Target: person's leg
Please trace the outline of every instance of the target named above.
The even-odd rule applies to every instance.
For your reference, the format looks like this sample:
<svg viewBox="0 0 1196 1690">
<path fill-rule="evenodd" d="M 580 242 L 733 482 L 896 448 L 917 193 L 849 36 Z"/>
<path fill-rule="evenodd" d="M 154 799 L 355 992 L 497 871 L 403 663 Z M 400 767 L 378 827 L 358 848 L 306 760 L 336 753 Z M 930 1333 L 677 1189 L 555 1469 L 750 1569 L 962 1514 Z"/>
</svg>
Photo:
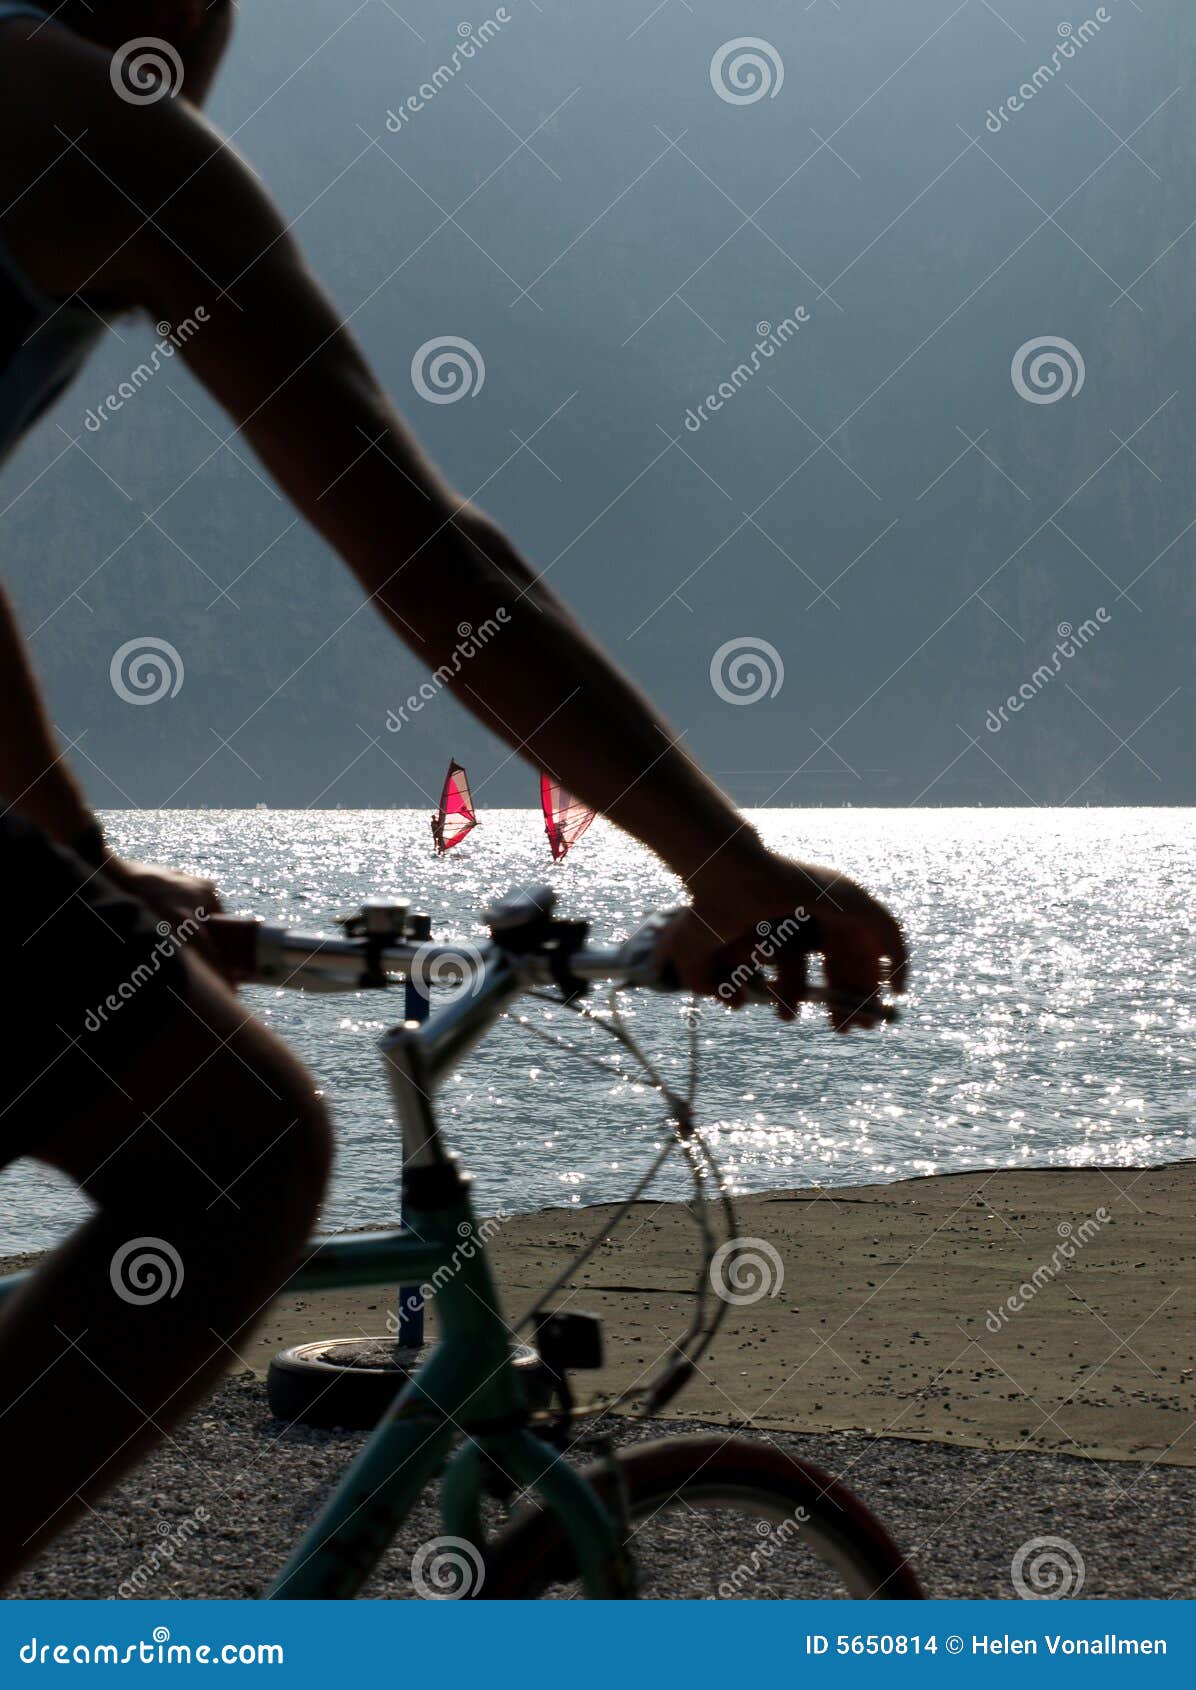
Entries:
<svg viewBox="0 0 1196 1690">
<path fill-rule="evenodd" d="M 131 1466 L 237 1361 L 238 1345 L 299 1258 L 316 1212 L 330 1161 L 330 1133 L 312 1081 L 296 1060 L 204 966 L 187 957 L 183 993 L 149 1045 L 103 1083 L 100 1101 L 39 1142 L 31 1153 L 72 1176 L 97 1206 L 97 1213 L 51 1256 L 0 1318 L 0 1581 L 4 1580 Z"/>
</svg>

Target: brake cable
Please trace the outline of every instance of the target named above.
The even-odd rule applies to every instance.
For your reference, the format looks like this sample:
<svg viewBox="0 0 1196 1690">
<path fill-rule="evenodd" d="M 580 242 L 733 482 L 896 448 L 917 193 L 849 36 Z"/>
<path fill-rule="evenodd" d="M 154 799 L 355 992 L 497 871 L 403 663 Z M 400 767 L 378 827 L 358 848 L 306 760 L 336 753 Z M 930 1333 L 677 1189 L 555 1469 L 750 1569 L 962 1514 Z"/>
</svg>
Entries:
<svg viewBox="0 0 1196 1690">
<path fill-rule="evenodd" d="M 689 1033 L 689 1074 L 683 1098 L 666 1083 L 629 1029 L 619 1010 L 617 987 L 610 994 L 608 1017 L 597 1015 L 583 1003 L 536 990 L 527 995 L 573 1012 L 616 1040 L 635 1059 L 652 1088 L 666 1101 L 669 1137 L 632 1190 L 594 1236 L 515 1323 L 516 1332 L 534 1323 L 550 1302 L 611 1235 L 650 1186 L 675 1147 L 679 1146 L 690 1174 L 692 1194 L 684 1206 L 701 1237 L 701 1265 L 692 1295 L 696 1306 L 688 1328 L 674 1346 L 676 1354 L 652 1383 L 629 1386 L 605 1404 L 575 1410 L 575 1419 L 596 1411 L 601 1419 L 636 1401 L 635 1418 L 648 1418 L 671 1400 L 690 1378 L 728 1313 L 725 1301 L 709 1316 L 710 1270 L 716 1250 L 709 1214 L 708 1181 L 713 1177 L 728 1239 L 738 1236 L 735 1213 L 714 1154 L 693 1118 L 699 1076 L 698 1005 L 692 998 L 686 1016 Z M 520 1015 L 511 1017 L 521 1029 L 606 1074 L 633 1086 L 642 1082 L 615 1062 L 594 1056 L 576 1044 Z"/>
</svg>

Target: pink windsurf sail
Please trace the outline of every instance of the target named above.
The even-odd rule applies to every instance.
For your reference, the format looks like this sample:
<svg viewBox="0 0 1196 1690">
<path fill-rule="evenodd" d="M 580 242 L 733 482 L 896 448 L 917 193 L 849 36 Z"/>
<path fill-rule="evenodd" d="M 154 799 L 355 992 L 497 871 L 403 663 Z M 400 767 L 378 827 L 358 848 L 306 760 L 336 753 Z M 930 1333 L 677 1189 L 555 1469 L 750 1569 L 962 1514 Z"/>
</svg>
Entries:
<svg viewBox="0 0 1196 1690">
<path fill-rule="evenodd" d="M 541 774 L 541 801 L 546 831 L 554 860 L 560 862 L 589 827 L 595 816 L 595 811 L 576 798 L 545 772 Z"/>
<path fill-rule="evenodd" d="M 450 761 L 443 788 L 438 813 L 432 817 L 432 833 L 437 854 L 442 854 L 463 841 L 478 823 L 465 769 L 455 761 Z"/>
</svg>

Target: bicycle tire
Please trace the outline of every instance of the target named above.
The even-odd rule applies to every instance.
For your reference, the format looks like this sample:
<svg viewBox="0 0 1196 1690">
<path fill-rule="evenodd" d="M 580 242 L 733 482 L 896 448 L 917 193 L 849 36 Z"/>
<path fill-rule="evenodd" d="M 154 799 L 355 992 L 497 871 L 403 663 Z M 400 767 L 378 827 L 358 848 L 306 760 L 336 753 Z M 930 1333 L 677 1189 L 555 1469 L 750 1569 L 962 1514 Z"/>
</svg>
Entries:
<svg viewBox="0 0 1196 1690">
<path fill-rule="evenodd" d="M 618 1463 L 630 1521 L 637 1528 L 674 1505 L 689 1510 L 724 1508 L 768 1522 L 770 1530 L 791 1522 L 785 1543 L 796 1542 L 839 1579 L 847 1596 L 865 1599 L 923 1599 L 925 1593 L 908 1559 L 873 1514 L 847 1487 L 815 1466 L 763 1441 L 697 1436 L 656 1440 L 619 1452 Z M 515 1518 L 495 1539 L 486 1560 L 486 1574 L 478 1595 L 484 1599 L 543 1598 L 553 1586 L 578 1582 L 577 1564 L 566 1532 L 556 1514 L 531 1507 Z M 609 1464 L 595 1464 L 585 1474 L 610 1506 L 614 1484 Z M 730 1581 L 733 1597 L 744 1593 L 737 1570 Z M 634 1556 L 636 1530 L 629 1543 Z"/>
</svg>

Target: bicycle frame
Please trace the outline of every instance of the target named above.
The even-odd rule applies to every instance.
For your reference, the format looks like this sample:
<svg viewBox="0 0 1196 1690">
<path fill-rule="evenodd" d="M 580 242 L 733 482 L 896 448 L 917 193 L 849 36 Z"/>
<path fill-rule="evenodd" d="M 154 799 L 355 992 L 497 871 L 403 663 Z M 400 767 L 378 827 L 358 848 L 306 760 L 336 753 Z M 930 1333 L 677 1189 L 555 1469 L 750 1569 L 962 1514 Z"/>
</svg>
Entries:
<svg viewBox="0 0 1196 1690">
<path fill-rule="evenodd" d="M 523 990 L 572 982 L 618 980 L 622 985 L 671 988 L 661 979 L 656 939 L 659 918 L 615 951 L 585 946 L 562 956 L 552 943 L 520 947 L 519 924 L 551 916 L 551 893 L 522 894 L 506 921 L 507 941 L 460 948 L 399 938 L 408 930 L 406 905 L 366 904 L 353 938 L 308 937 L 249 923 L 251 950 L 237 965 L 254 982 L 328 992 L 387 986 L 423 966 L 433 980 L 446 962 L 459 968 L 463 981 L 454 998 L 423 1022 L 404 1021 L 384 1036 L 380 1048 L 401 1126 L 405 1225 L 398 1230 L 316 1241 L 279 1295 L 375 1285 L 422 1284 L 435 1292 L 441 1340 L 394 1400 L 269 1591 L 268 1599 L 345 1598 L 357 1593 L 426 1486 L 443 1473 L 442 1510 L 447 1535 L 481 1545 L 480 1504 L 488 1464 L 557 1513 L 569 1538 L 588 1597 L 625 1596 L 631 1587 L 618 1524 L 590 1484 L 529 1430 L 530 1415 L 482 1234 L 478 1233 L 468 1185 L 441 1141 L 433 1100 L 436 1088 Z M 14 1292 L 29 1275 L 0 1278 L 0 1301 Z M 749 994 L 768 1002 L 767 985 L 760 979 Z M 810 988 L 810 1001 L 834 1001 L 831 993 Z M 882 1004 L 876 1014 L 893 1020 L 897 1012 Z"/>
<path fill-rule="evenodd" d="M 278 1295 L 362 1286 L 421 1283 L 434 1289 L 441 1339 L 396 1398 L 269 1590 L 267 1599 L 350 1598 L 361 1587 L 424 1489 L 444 1471 L 454 1443 L 465 1443 L 446 1473 L 442 1501 L 446 1534 L 478 1544 L 483 1461 L 491 1461 L 516 1484 L 559 1513 L 575 1550 L 588 1595 L 620 1594 L 626 1583 L 617 1525 L 594 1491 L 553 1449 L 528 1431 L 528 1409 L 513 1357 L 513 1336 L 503 1317 L 483 1238 L 477 1231 L 469 1188 L 442 1144 L 433 1105 L 434 1089 L 483 1035 L 530 979 L 494 946 L 477 956 L 482 965 L 470 990 L 422 1023 L 404 1022 L 385 1035 L 380 1046 L 401 1124 L 407 1196 L 403 1229 L 312 1242 L 309 1254 Z M 360 945 L 319 939 L 305 940 L 260 928 L 258 978 L 321 991 L 358 989 L 363 983 Z M 392 971 L 410 966 L 416 946 L 389 946 L 384 961 Z M 11 1295 L 29 1276 L 22 1274 L 0 1279 L 0 1300 Z M 445 958 L 462 959 L 451 947 L 423 947 Z"/>
<path fill-rule="evenodd" d="M 447 1535 L 478 1541 L 482 1459 L 493 1461 L 503 1473 L 559 1512 L 571 1536 L 589 1594 L 605 1595 L 618 1586 L 621 1550 L 615 1523 L 588 1484 L 549 1446 L 529 1433 L 523 1390 L 513 1363 L 511 1332 L 503 1318 L 483 1239 L 479 1240 L 468 1185 L 461 1181 L 455 1196 L 429 1209 L 409 1199 L 405 1232 L 320 1244 L 287 1289 L 312 1290 L 355 1283 L 428 1282 L 434 1287 L 441 1341 L 397 1397 L 268 1594 L 272 1598 L 348 1597 L 358 1589 L 427 1485 L 442 1472 L 454 1442 L 466 1443 L 447 1475 L 442 1504 Z M 422 1023 L 406 1022 L 385 1036 L 381 1047 L 402 1126 L 405 1168 L 451 1190 L 458 1177 L 440 1139 L 432 1101 L 435 1087 L 479 1039 L 521 988 L 510 960 L 496 950 L 488 956 L 473 991 Z"/>
</svg>

